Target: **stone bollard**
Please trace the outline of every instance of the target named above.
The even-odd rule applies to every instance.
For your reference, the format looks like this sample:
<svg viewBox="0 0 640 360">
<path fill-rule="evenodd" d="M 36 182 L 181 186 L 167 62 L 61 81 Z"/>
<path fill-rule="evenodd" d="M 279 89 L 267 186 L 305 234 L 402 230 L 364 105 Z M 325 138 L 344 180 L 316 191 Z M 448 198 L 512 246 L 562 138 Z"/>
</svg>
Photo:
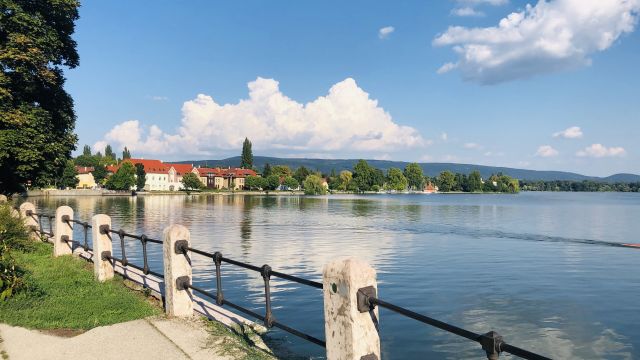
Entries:
<svg viewBox="0 0 640 360">
<path fill-rule="evenodd" d="M 40 236 L 36 231 L 39 227 L 38 221 L 36 219 L 35 215 L 29 215 L 36 213 L 36 209 L 35 205 L 29 202 L 24 202 L 19 208 L 21 216 L 23 220 L 25 225 L 30 231 L 29 235 L 32 240 L 40 240 Z"/>
<path fill-rule="evenodd" d="M 165 295 L 165 311 L 167 315 L 172 316 L 186 317 L 193 315 L 193 305 L 190 293 L 184 286 L 184 284 L 191 284 L 192 270 L 188 255 L 188 251 L 185 257 L 186 247 L 190 247 L 190 234 L 188 229 L 181 225 L 173 225 L 166 228 L 163 233 L 163 251 L 164 273 Z"/>
<path fill-rule="evenodd" d="M 368 311 L 361 312 L 358 308 L 357 291 L 362 288 L 373 287 L 377 293 L 376 271 L 366 263 L 356 259 L 350 259 L 335 261 L 325 265 L 323 272 L 323 286 L 326 350 L 327 360 L 347 360 L 380 359 L 380 340 L 372 314 Z M 378 316 L 377 307 L 373 312 L 377 322 Z"/>
<path fill-rule="evenodd" d="M 94 267 L 94 276 L 98 281 L 103 282 L 113 278 L 114 274 L 114 269 L 112 260 L 105 258 L 105 256 L 112 256 L 112 242 L 108 231 L 111 227 L 111 219 L 109 216 L 102 214 L 92 216 L 93 257 Z"/>
<path fill-rule="evenodd" d="M 73 223 L 68 220 L 73 219 L 73 209 L 68 206 L 61 206 L 56 209 L 54 237 L 54 257 L 72 254 L 73 250 Z"/>
</svg>

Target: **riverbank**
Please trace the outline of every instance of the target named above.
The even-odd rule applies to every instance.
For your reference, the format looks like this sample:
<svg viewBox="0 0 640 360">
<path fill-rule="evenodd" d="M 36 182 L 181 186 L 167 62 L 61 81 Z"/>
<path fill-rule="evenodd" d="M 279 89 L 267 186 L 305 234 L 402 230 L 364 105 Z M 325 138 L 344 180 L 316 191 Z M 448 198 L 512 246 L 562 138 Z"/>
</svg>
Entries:
<svg viewBox="0 0 640 360">
<path fill-rule="evenodd" d="M 136 291 L 121 277 L 102 283 L 94 281 L 90 263 L 72 256 L 52 257 L 52 245 L 45 243 L 34 243 L 31 251 L 16 251 L 12 252 L 22 276 L 22 287 L 10 298 L 0 303 L 0 348 L 3 358 L 16 359 L 42 359 L 97 358 L 95 344 L 100 344 L 100 359 L 146 358 L 197 359 L 273 359 L 271 352 L 257 333 L 247 326 L 226 326 L 221 323 L 196 316 L 186 319 L 168 318 L 163 315 L 161 302 L 144 291 Z"/>
</svg>

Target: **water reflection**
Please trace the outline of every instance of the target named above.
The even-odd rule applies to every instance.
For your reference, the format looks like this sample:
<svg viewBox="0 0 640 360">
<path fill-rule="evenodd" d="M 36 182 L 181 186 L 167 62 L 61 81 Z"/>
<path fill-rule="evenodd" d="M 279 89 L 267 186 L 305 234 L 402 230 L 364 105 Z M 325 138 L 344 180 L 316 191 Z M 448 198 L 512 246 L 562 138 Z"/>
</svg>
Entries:
<svg viewBox="0 0 640 360">
<path fill-rule="evenodd" d="M 52 209 L 65 203 L 76 210 L 76 218 L 87 221 L 96 213 L 111 214 L 114 227 L 160 239 L 164 227 L 178 223 L 189 227 L 193 246 L 208 252 L 221 251 L 225 256 L 259 266 L 268 263 L 276 270 L 320 281 L 323 264 L 338 258 L 356 256 L 370 263 L 378 272 L 381 297 L 420 312 L 480 332 L 496 330 L 511 343 L 558 358 L 621 359 L 637 357 L 640 346 L 640 329 L 637 325 L 637 300 L 640 296 L 638 251 L 607 246 L 603 242 L 634 242 L 640 230 L 640 198 L 635 194 L 611 197 L 593 194 L 523 194 L 518 196 L 332 196 L 310 197 L 286 196 L 171 196 L 36 198 L 37 206 Z M 381 311 L 381 331 L 384 359 L 480 358 L 477 345 L 388 312 Z M 272 292 L 275 315 L 282 322 L 319 337 L 323 337 L 322 297 L 320 291 L 274 278 Z M 263 284 L 260 274 L 225 264 L 222 271 L 225 294 L 229 299 L 260 313 L 264 313 Z M 193 256 L 194 281 L 203 288 L 215 290 L 214 263 L 208 258 Z M 311 356 L 322 357 L 321 349 L 274 330 L 294 351 Z M 140 242 L 126 240 L 125 247 L 129 260 L 142 264 Z M 151 270 L 162 272 L 161 246 L 149 246 Z M 74 237 L 81 239 L 81 227 L 76 227 Z M 116 240 L 113 253 L 118 254 L 120 246 Z"/>
</svg>

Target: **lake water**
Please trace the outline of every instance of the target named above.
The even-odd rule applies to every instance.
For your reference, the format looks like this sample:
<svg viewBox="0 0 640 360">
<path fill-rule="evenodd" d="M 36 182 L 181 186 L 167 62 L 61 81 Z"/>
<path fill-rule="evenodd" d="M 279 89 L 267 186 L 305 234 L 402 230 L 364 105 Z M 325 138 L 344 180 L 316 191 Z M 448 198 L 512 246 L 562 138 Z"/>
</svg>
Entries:
<svg viewBox="0 0 640 360">
<path fill-rule="evenodd" d="M 608 193 L 522 193 L 517 195 L 336 195 L 324 197 L 252 196 L 174 196 L 34 198 L 38 206 L 53 210 L 57 205 L 68 204 L 76 210 L 76 218 L 88 221 L 93 213 L 111 214 L 114 228 L 160 238 L 164 227 L 175 222 L 190 228 L 193 247 L 212 252 L 221 251 L 226 257 L 258 265 L 268 263 L 275 270 L 320 281 L 323 264 L 339 257 L 354 256 L 369 262 L 378 272 L 379 298 L 476 332 L 497 331 L 511 344 L 555 358 L 568 359 L 640 359 L 640 249 L 610 246 L 606 243 L 640 243 L 640 194 Z M 383 359 L 482 359 L 484 355 L 477 344 L 382 309 L 379 314 Z M 281 322 L 323 339 L 322 291 L 272 278 L 272 293 L 275 317 Z M 226 299 L 264 313 L 263 283 L 260 275 L 223 263 L 223 282 Z M 323 358 L 323 349 L 275 329 L 270 336 L 284 348 L 308 358 Z M 216 288 L 212 261 L 194 255 L 194 283 L 212 290 Z M 162 271 L 160 246 L 149 244 L 153 270 Z M 141 264 L 139 242 L 127 240 L 129 259 Z"/>
</svg>

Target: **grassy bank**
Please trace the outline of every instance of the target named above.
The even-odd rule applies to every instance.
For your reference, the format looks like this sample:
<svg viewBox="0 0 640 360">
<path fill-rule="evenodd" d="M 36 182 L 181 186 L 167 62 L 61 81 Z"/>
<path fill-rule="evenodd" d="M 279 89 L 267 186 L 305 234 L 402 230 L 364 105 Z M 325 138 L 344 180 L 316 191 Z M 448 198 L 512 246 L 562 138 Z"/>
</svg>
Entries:
<svg viewBox="0 0 640 360">
<path fill-rule="evenodd" d="M 148 301 L 144 296 L 123 286 L 121 279 L 117 277 L 105 283 L 99 283 L 94 280 L 91 268 L 91 263 L 69 256 L 53 258 L 51 245 L 38 242 L 32 252 L 18 251 L 13 252 L 16 264 L 23 274 L 23 287 L 8 300 L 0 302 L 0 322 L 23 327 L 41 329 L 71 329 L 84 330 L 99 326 L 112 324 L 141 318 L 161 313 L 161 310 Z"/>
</svg>

